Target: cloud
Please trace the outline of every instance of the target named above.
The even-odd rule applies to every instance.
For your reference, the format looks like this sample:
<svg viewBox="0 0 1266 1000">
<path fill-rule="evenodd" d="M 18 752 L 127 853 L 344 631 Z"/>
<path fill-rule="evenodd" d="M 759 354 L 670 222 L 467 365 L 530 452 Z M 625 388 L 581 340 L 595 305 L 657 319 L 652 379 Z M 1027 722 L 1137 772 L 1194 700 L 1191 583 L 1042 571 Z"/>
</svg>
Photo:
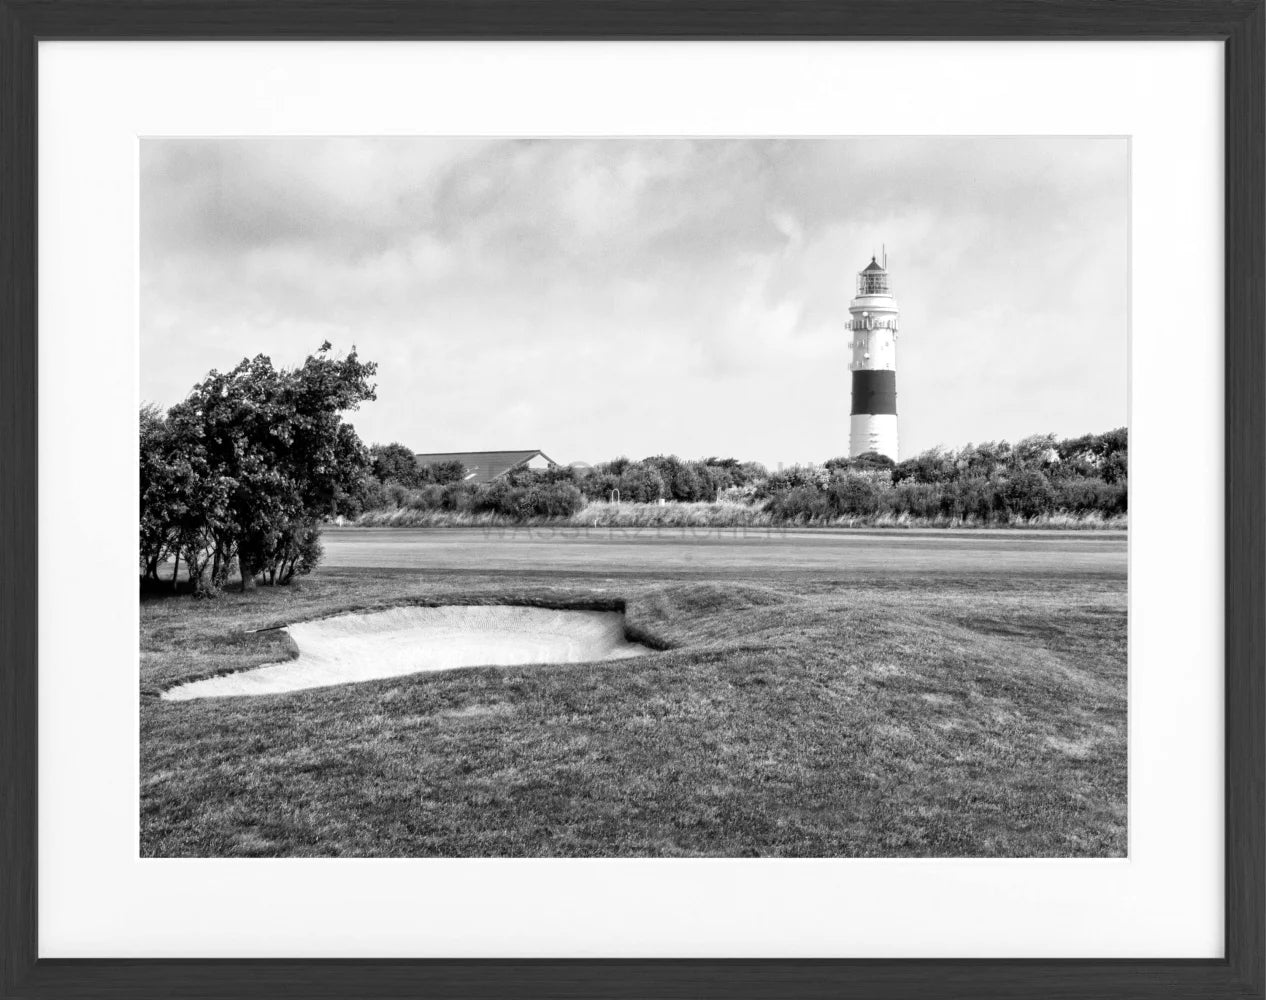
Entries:
<svg viewBox="0 0 1266 1000">
<path fill-rule="evenodd" d="M 886 243 L 902 318 L 899 388 L 904 450 L 1051 430 L 1072 434 L 1125 422 L 1126 189 L 1124 140 L 1075 138 L 593 139 L 278 138 L 274 139 L 146 139 L 142 144 L 142 395 L 168 405 L 211 367 L 223 368 L 259 351 L 294 364 L 326 338 L 380 362 L 379 399 L 354 418 L 363 438 L 406 441 L 420 450 L 536 446 L 563 460 L 670 451 L 689 456 L 725 452 L 769 462 L 822 459 L 846 450 L 849 401 L 845 322 L 856 273 Z"/>
</svg>

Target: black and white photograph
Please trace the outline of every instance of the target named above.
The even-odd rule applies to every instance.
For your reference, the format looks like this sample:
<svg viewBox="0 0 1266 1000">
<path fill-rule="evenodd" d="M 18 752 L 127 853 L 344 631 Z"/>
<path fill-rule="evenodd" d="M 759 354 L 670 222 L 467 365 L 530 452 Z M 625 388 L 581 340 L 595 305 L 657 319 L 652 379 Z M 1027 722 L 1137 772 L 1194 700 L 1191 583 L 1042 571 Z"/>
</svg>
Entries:
<svg viewBox="0 0 1266 1000">
<path fill-rule="evenodd" d="M 1130 139 L 1110 136 L 646 136 L 630 137 L 142 137 L 139 142 L 139 856 L 147 858 L 1126 858 L 1130 277 Z"/>
</svg>

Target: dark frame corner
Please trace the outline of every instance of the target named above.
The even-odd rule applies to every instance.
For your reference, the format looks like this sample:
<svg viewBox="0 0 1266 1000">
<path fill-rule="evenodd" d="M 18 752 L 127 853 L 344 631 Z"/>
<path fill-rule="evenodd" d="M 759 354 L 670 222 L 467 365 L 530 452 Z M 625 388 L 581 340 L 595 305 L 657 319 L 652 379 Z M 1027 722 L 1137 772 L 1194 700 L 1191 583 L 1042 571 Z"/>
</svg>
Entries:
<svg viewBox="0 0 1266 1000">
<path fill-rule="evenodd" d="M 1266 0 L 803 0 L 694 0 L 303 0 L 0 0 L 0 997 L 265 997 L 284 992 L 311 997 L 521 996 L 650 997 L 911 997 L 1264 998 L 1266 971 L 1266 546 Z M 753 960 L 532 961 L 46 960 L 37 959 L 37 380 L 36 276 L 37 42 L 57 39 L 410 38 L 668 39 L 1213 39 L 1225 42 L 1226 320 L 1226 633 L 1226 956 L 1223 960 L 811 961 Z"/>
</svg>

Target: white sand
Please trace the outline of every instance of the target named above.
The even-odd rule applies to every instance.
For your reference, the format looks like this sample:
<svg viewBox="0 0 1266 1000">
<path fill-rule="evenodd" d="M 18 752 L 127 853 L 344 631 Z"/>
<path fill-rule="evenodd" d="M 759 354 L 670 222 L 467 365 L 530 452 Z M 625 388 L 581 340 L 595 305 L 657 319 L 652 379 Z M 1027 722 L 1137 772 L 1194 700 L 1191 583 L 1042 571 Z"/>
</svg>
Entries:
<svg viewBox="0 0 1266 1000">
<path fill-rule="evenodd" d="M 179 685 L 161 694 L 164 699 L 180 700 L 209 697 L 268 694 L 438 670 L 473 666 L 587 662 L 627 658 L 651 652 L 647 647 L 626 641 L 623 614 L 617 612 L 571 611 L 506 606 L 449 606 L 436 608 L 406 607 L 363 614 L 351 614 L 289 626 L 287 631 L 300 651 L 297 659 Z"/>
</svg>

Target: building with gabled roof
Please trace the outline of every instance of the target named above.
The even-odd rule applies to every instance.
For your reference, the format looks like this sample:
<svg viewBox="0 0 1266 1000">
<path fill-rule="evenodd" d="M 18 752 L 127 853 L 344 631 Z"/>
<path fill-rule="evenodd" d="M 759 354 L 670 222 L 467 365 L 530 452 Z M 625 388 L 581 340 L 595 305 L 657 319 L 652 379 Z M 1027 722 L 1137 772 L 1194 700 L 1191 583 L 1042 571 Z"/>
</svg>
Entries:
<svg viewBox="0 0 1266 1000">
<path fill-rule="evenodd" d="M 420 467 L 449 462 L 461 462 L 466 472 L 464 481 L 476 484 L 487 483 L 518 469 L 545 470 L 559 465 L 540 450 L 523 450 L 517 451 L 454 452 L 450 453 L 417 453 L 414 457 Z"/>
</svg>

